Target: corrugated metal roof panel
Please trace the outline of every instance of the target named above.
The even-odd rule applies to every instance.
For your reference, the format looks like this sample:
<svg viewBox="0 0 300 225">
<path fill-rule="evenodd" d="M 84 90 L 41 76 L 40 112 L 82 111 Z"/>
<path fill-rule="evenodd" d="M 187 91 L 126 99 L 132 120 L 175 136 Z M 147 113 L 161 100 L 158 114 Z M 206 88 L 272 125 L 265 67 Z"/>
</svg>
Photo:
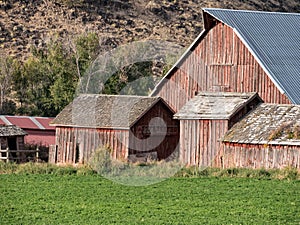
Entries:
<svg viewBox="0 0 300 225">
<path fill-rule="evenodd" d="M 21 116 L 9 116 L 1 115 L 0 118 L 0 124 L 5 125 L 15 125 L 24 129 L 28 129 L 47 130 L 55 130 L 55 127 L 51 126 L 49 126 L 49 123 L 55 118 L 47 117 L 41 117 Z"/>
<path fill-rule="evenodd" d="M 35 117 L 35 121 L 36 120 L 45 128 L 43 129 L 51 130 L 55 130 L 55 127 L 49 125 L 50 123 L 54 118 L 42 117 Z"/>
<path fill-rule="evenodd" d="M 294 104 L 300 104 L 300 21 L 300 14 L 296 13 L 287 13 L 269 12 L 236 10 L 214 9 L 205 8 L 203 11 L 209 14 L 218 20 L 233 28 L 238 35 L 245 43 L 256 58 L 265 69 L 267 73 L 280 90 L 282 90 Z"/>
<path fill-rule="evenodd" d="M 13 116 L 6 116 L 5 118 L 12 124 L 13 124 L 21 128 L 34 129 L 39 129 L 39 128 L 36 124 L 31 121 L 29 117 Z"/>
</svg>

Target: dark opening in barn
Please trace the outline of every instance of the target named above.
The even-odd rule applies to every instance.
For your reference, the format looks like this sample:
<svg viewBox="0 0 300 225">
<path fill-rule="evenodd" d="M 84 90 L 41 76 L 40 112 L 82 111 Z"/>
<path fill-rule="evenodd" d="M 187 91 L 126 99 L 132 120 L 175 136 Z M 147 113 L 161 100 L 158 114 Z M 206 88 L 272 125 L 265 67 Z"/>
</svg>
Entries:
<svg viewBox="0 0 300 225">
<path fill-rule="evenodd" d="M 122 96 L 85 94 L 78 97 L 70 104 L 56 117 L 52 123 L 56 128 L 56 148 L 51 148 L 51 162 L 62 163 L 86 163 L 94 151 L 102 146 L 108 147 L 111 151 L 111 155 L 115 159 L 136 161 L 143 160 L 148 157 L 160 160 L 169 158 L 177 147 L 179 140 L 179 122 L 173 119 L 174 112 L 168 106 L 161 98 L 157 97 Z"/>
</svg>

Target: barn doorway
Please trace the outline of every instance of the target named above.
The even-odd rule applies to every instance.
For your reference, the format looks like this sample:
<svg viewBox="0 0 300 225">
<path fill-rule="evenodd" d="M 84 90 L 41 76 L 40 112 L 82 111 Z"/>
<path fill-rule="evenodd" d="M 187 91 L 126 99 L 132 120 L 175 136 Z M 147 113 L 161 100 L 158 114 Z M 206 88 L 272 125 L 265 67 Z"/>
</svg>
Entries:
<svg viewBox="0 0 300 225">
<path fill-rule="evenodd" d="M 16 137 L 9 137 L 8 140 L 8 148 L 11 150 L 17 150 L 17 145 L 16 142 L 17 144 Z"/>
<path fill-rule="evenodd" d="M 8 146 L 9 150 L 17 150 L 17 141 L 16 137 L 8 137 L 7 142 L 8 142 Z M 10 157 L 16 158 L 17 157 L 17 153 L 15 152 L 11 152 L 10 155 Z"/>
</svg>

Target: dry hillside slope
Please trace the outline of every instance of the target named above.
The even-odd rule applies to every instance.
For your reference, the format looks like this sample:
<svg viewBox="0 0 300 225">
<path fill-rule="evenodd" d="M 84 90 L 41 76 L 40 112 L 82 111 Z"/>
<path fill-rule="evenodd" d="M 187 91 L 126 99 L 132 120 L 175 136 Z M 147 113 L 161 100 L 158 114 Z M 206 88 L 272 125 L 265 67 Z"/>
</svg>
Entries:
<svg viewBox="0 0 300 225">
<path fill-rule="evenodd" d="M 154 39 L 158 38 L 174 42 L 185 46 L 189 45 L 202 29 L 202 22 L 201 7 L 212 7 L 257 10 L 274 11 L 300 12 L 300 7 L 299 0 L 265 0 L 261 1 L 255 0 L 218 0 L 214 1 L 210 0 L 156 0 L 149 1 L 135 0 L 75 0 L 77 1 L 66 0 L 0 0 L 0 50 L 3 54 L 16 56 L 25 59 L 32 45 L 43 47 L 50 38 L 57 37 L 65 40 L 70 37 L 74 38 L 75 36 L 84 32 L 97 32 L 102 39 L 104 47 L 112 48 L 117 45 L 148 38 Z"/>
</svg>

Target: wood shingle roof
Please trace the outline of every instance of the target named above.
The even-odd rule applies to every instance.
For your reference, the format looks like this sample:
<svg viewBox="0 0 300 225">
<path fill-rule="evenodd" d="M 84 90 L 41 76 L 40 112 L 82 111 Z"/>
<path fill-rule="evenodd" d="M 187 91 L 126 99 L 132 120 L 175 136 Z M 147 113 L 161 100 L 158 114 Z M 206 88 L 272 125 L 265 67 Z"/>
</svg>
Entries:
<svg viewBox="0 0 300 225">
<path fill-rule="evenodd" d="M 51 124 L 57 126 L 87 127 L 100 128 L 117 128 L 128 129 L 146 112 L 156 103 L 161 99 L 157 97 L 134 96 L 110 95 L 82 94 L 75 98 L 73 102 L 63 109 L 52 122 Z"/>
<path fill-rule="evenodd" d="M 250 101 L 256 97 L 259 98 L 257 93 L 246 93 L 224 92 L 201 92 L 189 101 L 174 115 L 174 118 L 179 119 L 229 119 L 233 115 L 242 107 Z"/>
<path fill-rule="evenodd" d="M 25 131 L 18 127 L 13 125 L 0 125 L 0 137 L 4 137 L 19 136 L 24 136 L 28 134 Z"/>
<path fill-rule="evenodd" d="M 300 105 L 284 105 L 268 104 L 262 103 L 254 110 L 247 115 L 240 121 L 233 126 L 225 135 L 223 139 L 224 142 L 240 143 L 245 144 L 270 144 L 293 145 L 300 145 Z"/>
</svg>

